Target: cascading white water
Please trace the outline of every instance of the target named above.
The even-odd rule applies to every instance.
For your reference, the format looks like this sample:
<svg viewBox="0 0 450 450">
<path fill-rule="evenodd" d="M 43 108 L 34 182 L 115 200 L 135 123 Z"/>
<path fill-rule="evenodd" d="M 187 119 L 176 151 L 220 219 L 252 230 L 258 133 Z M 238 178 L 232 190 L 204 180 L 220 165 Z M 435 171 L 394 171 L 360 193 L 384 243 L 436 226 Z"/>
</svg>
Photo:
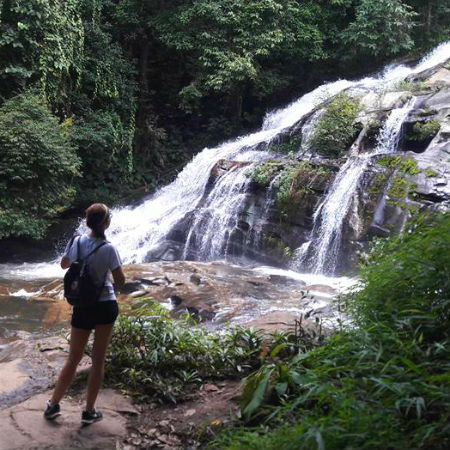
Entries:
<svg viewBox="0 0 450 450">
<path fill-rule="evenodd" d="M 188 258 L 190 250 L 195 250 L 197 257 L 203 260 L 211 260 L 219 258 L 228 254 L 230 238 L 231 232 L 237 227 L 239 215 L 244 205 L 246 194 L 246 188 L 251 179 L 245 174 L 250 167 L 245 166 L 243 167 L 236 167 L 230 170 L 218 180 L 213 190 L 207 198 L 204 205 L 197 211 L 194 222 L 190 229 L 183 254 L 183 258 Z"/>
<path fill-rule="evenodd" d="M 297 265 L 302 264 L 309 255 L 311 268 L 314 273 L 334 273 L 341 245 L 343 225 L 348 214 L 362 176 L 367 168 L 371 158 L 376 155 L 396 152 L 401 129 L 403 123 L 414 106 L 415 99 L 411 98 L 402 108 L 394 109 L 389 115 L 380 132 L 376 146 L 372 152 L 350 157 L 340 170 L 323 202 L 319 205 L 313 217 L 314 221 L 311 244 L 303 247 L 303 251 L 297 253 Z"/>
</svg>

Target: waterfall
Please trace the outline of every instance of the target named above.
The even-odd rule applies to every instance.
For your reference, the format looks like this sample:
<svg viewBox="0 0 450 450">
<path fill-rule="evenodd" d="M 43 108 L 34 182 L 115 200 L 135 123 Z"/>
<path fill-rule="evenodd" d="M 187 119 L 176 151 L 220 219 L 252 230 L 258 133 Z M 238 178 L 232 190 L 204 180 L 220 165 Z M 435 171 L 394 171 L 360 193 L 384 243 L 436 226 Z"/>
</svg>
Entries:
<svg viewBox="0 0 450 450">
<path fill-rule="evenodd" d="M 256 150 L 262 146 L 267 148 L 272 140 L 304 117 L 325 100 L 332 97 L 347 88 L 358 83 L 344 80 L 340 80 L 322 86 L 304 96 L 284 109 L 267 115 L 260 131 L 223 144 L 215 148 L 207 148 L 195 156 L 178 175 L 175 181 L 159 190 L 150 198 L 135 208 L 128 207 L 112 209 L 113 219 L 108 234 L 119 250 L 125 263 L 143 262 L 148 252 L 161 244 L 176 224 L 190 213 L 201 215 L 205 211 L 195 211 L 203 196 L 212 169 L 219 159 L 232 159 L 236 161 L 255 162 L 270 154 Z M 233 195 L 237 192 L 234 188 L 224 191 Z M 223 234 L 222 230 L 215 228 L 216 232 Z M 194 226 L 202 220 L 195 219 Z M 224 203 L 230 201 L 223 198 Z M 220 224 L 214 221 L 215 226 Z"/>
<path fill-rule="evenodd" d="M 270 151 L 270 144 L 305 117 L 307 126 L 301 133 L 309 135 L 317 117 L 317 107 L 344 90 L 350 89 L 354 93 L 379 92 L 413 74 L 418 73 L 445 61 L 450 53 L 450 42 L 439 46 L 416 66 L 411 68 L 401 65 L 387 67 L 380 75 L 354 81 L 340 80 L 322 85 L 284 108 L 267 114 L 259 131 L 222 144 L 214 148 L 207 148 L 200 152 L 184 168 L 173 182 L 162 188 L 138 206 L 113 209 L 113 219 L 108 234 L 119 250 L 125 263 L 143 262 L 148 253 L 163 244 L 175 226 L 190 216 L 190 227 L 186 232 L 184 256 L 195 250 L 200 258 L 217 258 L 226 256 L 230 234 L 236 227 L 235 219 L 243 207 L 243 198 L 248 182 L 244 180 L 245 170 L 236 169 L 221 177 L 205 199 L 210 172 L 218 160 L 223 159 L 253 163 L 276 154 Z M 326 199 L 316 213 L 318 224 L 332 222 L 331 194 L 337 199 L 344 196 L 344 208 L 341 204 L 338 209 L 347 210 L 351 201 L 344 194 L 355 190 L 368 159 L 363 157 L 349 159 L 342 169 Z M 320 250 L 337 242 L 332 233 L 324 231 L 324 244 L 319 249 L 319 255 L 325 255 L 327 250 Z M 321 263 L 314 266 L 317 272 L 325 267 L 325 256 L 320 256 Z M 310 244 L 309 251 L 315 246 Z"/>
<path fill-rule="evenodd" d="M 338 173 L 324 200 L 317 209 L 313 217 L 314 223 L 312 233 L 311 245 L 303 246 L 303 250 L 297 252 L 296 266 L 302 265 L 308 259 L 314 273 L 334 273 L 342 241 L 342 233 L 344 222 L 348 215 L 361 178 L 365 171 L 372 157 L 376 155 L 391 153 L 396 151 L 403 123 L 414 106 L 415 100 L 413 96 L 403 107 L 395 109 L 390 113 L 379 134 L 377 144 L 372 152 L 366 153 L 356 156 L 349 157 Z"/>
<path fill-rule="evenodd" d="M 230 241 L 231 233 L 238 227 L 238 218 L 243 208 L 246 197 L 247 186 L 251 179 L 245 174 L 249 169 L 248 165 L 243 167 L 236 167 L 230 170 L 217 181 L 212 191 L 208 196 L 203 206 L 199 208 L 196 213 L 194 222 L 189 231 L 183 254 L 183 259 L 189 257 L 190 251 L 194 250 L 198 259 L 205 260 L 212 260 L 228 255 L 230 247 Z"/>
</svg>

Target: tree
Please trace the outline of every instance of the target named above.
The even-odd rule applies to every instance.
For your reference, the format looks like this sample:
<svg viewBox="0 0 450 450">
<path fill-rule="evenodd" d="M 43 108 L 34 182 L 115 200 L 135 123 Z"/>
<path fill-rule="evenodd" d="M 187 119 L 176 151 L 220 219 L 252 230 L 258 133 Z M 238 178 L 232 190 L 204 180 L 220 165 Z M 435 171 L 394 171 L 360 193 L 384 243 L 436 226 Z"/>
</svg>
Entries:
<svg viewBox="0 0 450 450">
<path fill-rule="evenodd" d="M 406 5 L 400 0 L 360 0 L 360 3 L 356 6 L 355 15 L 355 19 L 342 34 L 343 42 L 357 54 L 361 54 L 367 56 L 375 57 L 381 60 L 385 58 L 397 55 L 411 49 L 414 44 L 411 34 L 414 24 L 414 19 L 417 15 L 410 6 Z"/>
<path fill-rule="evenodd" d="M 259 85 L 258 92 L 268 95 L 285 83 L 285 77 L 280 70 L 271 74 L 267 67 L 267 62 L 274 58 L 304 59 L 310 61 L 321 58 L 323 54 L 322 45 L 323 37 L 317 26 L 315 16 L 320 7 L 311 1 L 301 3 L 291 0 L 217 0 L 212 2 L 208 0 L 195 0 L 191 2 L 185 2 L 172 10 L 160 15 L 153 21 L 158 39 L 167 47 L 175 49 L 186 58 L 190 79 L 180 90 L 180 106 L 189 112 L 200 98 L 209 94 L 225 94 L 231 106 L 230 112 L 237 117 L 241 117 L 244 90 L 246 86 Z"/>
<path fill-rule="evenodd" d="M 29 236 L 35 238 L 42 237 L 48 225 L 54 220 L 55 216 L 70 205 L 75 193 L 73 186 L 74 178 L 78 176 L 80 162 L 64 129 L 58 124 L 58 120 L 48 109 L 41 97 L 32 93 L 26 93 L 6 101 L 0 109 L 0 239 L 9 236 Z"/>
<path fill-rule="evenodd" d="M 448 39 L 450 28 L 450 0 L 406 0 L 407 4 L 414 8 L 418 15 L 416 19 L 416 28 L 414 36 L 417 46 L 428 48 L 434 46 L 438 43 Z"/>
<path fill-rule="evenodd" d="M 31 85 L 37 83 L 42 93 L 63 113 L 67 106 L 68 97 L 73 86 L 78 83 L 82 74 L 83 66 L 84 29 L 81 17 L 82 0 L 46 0 L 4 0 L 0 5 L 0 24 L 1 28 L 0 41 L 0 74 L 3 84 L 1 91 L 4 96 L 10 96 L 17 93 Z"/>
</svg>

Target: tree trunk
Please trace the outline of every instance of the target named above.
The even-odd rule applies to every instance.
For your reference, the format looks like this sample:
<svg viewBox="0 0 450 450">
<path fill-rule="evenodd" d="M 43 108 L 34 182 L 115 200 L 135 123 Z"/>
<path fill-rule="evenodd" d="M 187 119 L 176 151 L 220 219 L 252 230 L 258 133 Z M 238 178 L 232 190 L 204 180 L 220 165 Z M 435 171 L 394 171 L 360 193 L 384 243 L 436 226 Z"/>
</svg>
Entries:
<svg viewBox="0 0 450 450">
<path fill-rule="evenodd" d="M 430 0 L 428 0 L 427 5 L 427 10 L 426 29 L 426 33 L 429 34 L 431 30 L 432 18 L 432 4 Z"/>
</svg>

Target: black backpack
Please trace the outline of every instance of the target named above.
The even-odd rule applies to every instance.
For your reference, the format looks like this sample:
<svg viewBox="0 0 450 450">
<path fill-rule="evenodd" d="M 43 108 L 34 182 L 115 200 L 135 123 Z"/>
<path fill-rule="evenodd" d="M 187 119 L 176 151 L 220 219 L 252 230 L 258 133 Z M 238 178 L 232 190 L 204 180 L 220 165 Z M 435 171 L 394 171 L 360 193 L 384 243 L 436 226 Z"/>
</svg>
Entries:
<svg viewBox="0 0 450 450">
<path fill-rule="evenodd" d="M 96 251 L 108 242 L 103 242 L 93 250 L 83 259 L 80 258 L 80 237 L 78 237 L 77 244 L 77 259 L 70 266 L 64 277 L 64 295 L 71 306 L 84 307 L 94 306 L 100 297 L 106 281 L 106 274 L 104 282 L 100 286 L 95 284 L 89 272 L 88 258 L 93 255 Z M 73 237 L 71 246 L 73 244 Z"/>
</svg>

